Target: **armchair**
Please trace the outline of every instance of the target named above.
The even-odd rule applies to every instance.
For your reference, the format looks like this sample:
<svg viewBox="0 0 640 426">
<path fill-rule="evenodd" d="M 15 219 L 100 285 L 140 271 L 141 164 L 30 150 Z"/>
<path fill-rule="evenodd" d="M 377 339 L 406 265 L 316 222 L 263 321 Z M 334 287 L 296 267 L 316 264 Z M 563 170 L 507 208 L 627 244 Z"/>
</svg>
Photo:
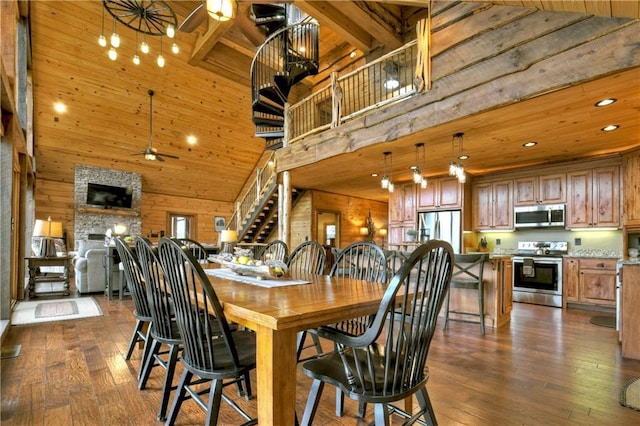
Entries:
<svg viewBox="0 0 640 426">
<path fill-rule="evenodd" d="M 78 250 L 72 261 L 75 272 L 75 285 L 79 293 L 104 292 L 105 288 L 105 273 L 104 264 L 106 253 L 106 249 L 104 245 L 104 241 L 89 241 L 81 240 Z"/>
</svg>

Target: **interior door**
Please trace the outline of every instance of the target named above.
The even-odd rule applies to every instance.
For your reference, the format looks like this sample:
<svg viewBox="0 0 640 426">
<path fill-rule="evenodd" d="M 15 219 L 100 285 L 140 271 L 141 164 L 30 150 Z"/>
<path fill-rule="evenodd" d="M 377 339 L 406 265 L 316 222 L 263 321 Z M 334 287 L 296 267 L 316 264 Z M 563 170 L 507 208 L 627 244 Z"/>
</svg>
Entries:
<svg viewBox="0 0 640 426">
<path fill-rule="evenodd" d="M 320 210 L 316 210 L 316 235 L 319 242 L 324 245 L 328 245 L 334 247 L 340 247 L 340 212 Z"/>
</svg>

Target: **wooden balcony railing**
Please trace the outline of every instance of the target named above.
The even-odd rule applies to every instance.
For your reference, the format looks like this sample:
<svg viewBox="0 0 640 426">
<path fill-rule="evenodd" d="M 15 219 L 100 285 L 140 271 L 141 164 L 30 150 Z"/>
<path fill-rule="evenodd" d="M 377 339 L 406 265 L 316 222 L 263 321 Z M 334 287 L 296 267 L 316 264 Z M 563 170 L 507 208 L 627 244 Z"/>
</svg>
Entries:
<svg viewBox="0 0 640 426">
<path fill-rule="evenodd" d="M 289 144 L 310 134 L 316 133 L 338 125 L 371 110 L 412 95 L 416 92 L 414 80 L 417 52 L 417 41 L 414 40 L 402 47 L 356 70 L 342 76 L 332 76 L 332 82 L 301 101 L 289 107 Z"/>
</svg>

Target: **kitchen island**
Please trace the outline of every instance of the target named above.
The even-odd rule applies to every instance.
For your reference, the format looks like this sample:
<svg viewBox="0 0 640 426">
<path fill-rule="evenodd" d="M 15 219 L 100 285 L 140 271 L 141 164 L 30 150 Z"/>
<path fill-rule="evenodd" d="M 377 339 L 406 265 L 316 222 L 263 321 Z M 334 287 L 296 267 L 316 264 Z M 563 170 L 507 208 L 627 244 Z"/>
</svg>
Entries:
<svg viewBox="0 0 640 426">
<path fill-rule="evenodd" d="M 484 290 L 484 301 L 485 327 L 496 328 L 510 321 L 512 306 L 512 290 L 513 286 L 512 273 L 512 264 L 510 255 L 492 255 L 489 256 L 489 261 L 485 263 L 483 272 Z M 450 296 L 451 309 L 467 312 L 478 312 L 478 304 L 477 291 L 469 289 L 455 289 Z M 450 313 L 450 318 L 456 318 L 456 314 Z"/>
</svg>

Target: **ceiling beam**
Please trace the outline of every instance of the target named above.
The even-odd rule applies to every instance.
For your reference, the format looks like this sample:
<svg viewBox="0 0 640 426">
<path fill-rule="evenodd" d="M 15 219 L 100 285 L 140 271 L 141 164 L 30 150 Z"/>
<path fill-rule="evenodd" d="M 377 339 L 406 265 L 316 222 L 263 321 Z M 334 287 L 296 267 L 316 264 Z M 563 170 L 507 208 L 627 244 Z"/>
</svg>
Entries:
<svg viewBox="0 0 640 426">
<path fill-rule="evenodd" d="M 295 1 L 295 5 L 303 11 L 317 20 L 321 26 L 325 26 L 334 32 L 356 48 L 365 53 L 369 52 L 374 48 L 373 43 L 374 39 L 367 31 L 357 25 L 353 19 L 340 12 L 333 4 L 341 5 L 343 3 L 333 3 L 326 1 Z"/>
<path fill-rule="evenodd" d="M 209 19 L 209 26 L 206 33 L 198 37 L 195 43 L 194 48 L 188 62 L 191 65 L 196 66 L 201 63 L 230 28 L 234 25 L 237 19 L 237 18 L 224 22 L 216 21 L 212 19 Z M 246 3 L 239 3 L 236 16 L 245 15 L 250 5 Z"/>
<path fill-rule="evenodd" d="M 387 21 L 383 20 L 376 12 L 377 9 L 385 7 L 378 5 L 368 5 L 363 2 L 356 3 L 354 2 L 342 2 L 340 5 L 340 10 L 354 22 L 358 22 L 362 29 L 373 36 L 385 46 L 386 50 L 395 50 L 403 45 L 400 33 L 402 29 L 402 22 L 387 11 L 385 14 Z"/>
</svg>

